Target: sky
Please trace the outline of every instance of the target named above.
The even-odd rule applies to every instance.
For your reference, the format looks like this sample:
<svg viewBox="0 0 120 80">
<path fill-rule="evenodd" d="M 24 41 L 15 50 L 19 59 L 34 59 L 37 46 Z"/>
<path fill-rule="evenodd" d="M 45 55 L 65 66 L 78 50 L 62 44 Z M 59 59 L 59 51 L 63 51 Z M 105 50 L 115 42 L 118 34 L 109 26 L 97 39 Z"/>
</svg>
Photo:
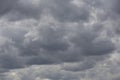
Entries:
<svg viewBox="0 0 120 80">
<path fill-rule="evenodd" d="M 120 37 L 119 39 L 120 31 L 120 0 L 0 0 L 0 80 L 120 80 L 120 48 L 119 50 L 120 44 Z"/>
</svg>

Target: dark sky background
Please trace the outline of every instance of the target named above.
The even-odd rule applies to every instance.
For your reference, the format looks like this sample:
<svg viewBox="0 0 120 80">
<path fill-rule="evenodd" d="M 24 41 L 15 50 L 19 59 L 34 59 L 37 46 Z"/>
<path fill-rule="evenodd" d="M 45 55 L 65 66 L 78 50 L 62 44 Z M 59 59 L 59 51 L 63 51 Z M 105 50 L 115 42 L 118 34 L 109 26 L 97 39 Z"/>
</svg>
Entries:
<svg viewBox="0 0 120 80">
<path fill-rule="evenodd" d="M 120 49 L 119 50 L 120 44 L 120 37 L 119 39 L 120 31 L 120 0 L 0 0 L 0 80 L 120 80 Z"/>
</svg>

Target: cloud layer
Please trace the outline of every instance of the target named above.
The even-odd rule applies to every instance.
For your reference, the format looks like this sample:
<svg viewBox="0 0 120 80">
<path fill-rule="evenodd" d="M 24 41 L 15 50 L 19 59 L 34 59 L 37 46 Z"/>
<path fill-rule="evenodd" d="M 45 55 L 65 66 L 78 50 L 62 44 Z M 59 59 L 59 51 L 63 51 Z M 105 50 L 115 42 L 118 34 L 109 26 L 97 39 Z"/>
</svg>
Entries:
<svg viewBox="0 0 120 80">
<path fill-rule="evenodd" d="M 0 3 L 0 60 L 0 73 L 8 72 L 14 69 L 24 68 L 35 65 L 38 66 L 43 66 L 47 67 L 48 73 L 44 67 L 42 73 L 40 70 L 40 75 L 42 79 L 47 78 L 51 80 L 60 80 L 58 79 L 67 80 L 78 80 L 88 75 L 80 72 L 84 71 L 86 72 L 91 70 L 96 71 L 99 67 L 101 61 L 107 63 L 107 60 L 111 58 L 110 56 L 115 54 L 115 52 L 119 53 L 120 49 L 119 48 L 119 33 L 120 35 L 119 20 L 120 22 L 119 15 L 120 11 L 119 6 L 120 0 L 49 0 L 11 0 L 1 0 Z M 20 80 L 25 80 L 28 75 L 29 71 L 33 70 L 27 70 L 24 75 L 18 74 L 19 77 L 14 78 L 20 78 Z M 41 80 L 38 78 L 32 74 L 33 76 L 27 80 L 34 80 L 32 79 Z M 11 72 L 12 76 L 17 76 L 16 74 Z M 93 76 L 90 72 L 87 74 Z M 53 68 L 49 71 L 49 67 Z M 54 67 L 58 69 L 54 70 Z M 9 80 L 10 76 L 7 76 Z M 69 78 L 68 75 L 72 75 Z M 79 77 L 78 75 L 84 75 Z M 108 80 L 103 78 L 102 80 Z M 114 66 L 117 67 L 118 65 Z M 113 68 L 108 68 L 111 69 Z"/>
</svg>

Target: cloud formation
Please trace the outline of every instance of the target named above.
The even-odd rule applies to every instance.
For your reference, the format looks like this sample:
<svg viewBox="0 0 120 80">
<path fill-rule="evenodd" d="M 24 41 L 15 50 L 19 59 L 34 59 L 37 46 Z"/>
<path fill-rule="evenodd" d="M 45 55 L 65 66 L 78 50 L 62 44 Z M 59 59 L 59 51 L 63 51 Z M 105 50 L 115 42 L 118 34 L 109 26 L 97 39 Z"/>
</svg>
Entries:
<svg viewBox="0 0 120 80">
<path fill-rule="evenodd" d="M 24 80 L 34 80 L 32 79 L 37 80 L 57 80 L 55 79 L 60 80 L 83 80 L 85 79 L 94 80 L 98 79 L 96 80 L 118 80 L 120 79 L 119 74 L 120 76 L 120 70 L 119 65 L 118 63 L 120 62 L 119 59 L 119 55 L 117 52 L 115 55 L 111 55 L 111 57 L 101 62 L 98 63 L 96 67 L 82 71 L 80 71 L 78 70 L 77 72 L 73 71 L 73 68 L 75 71 L 76 67 L 80 68 L 79 63 L 73 63 L 73 65 L 68 63 L 56 65 L 46 65 L 36 66 L 32 66 L 28 68 L 16 70 L 10 71 L 12 72 L 7 73 L 7 76 L 3 78 L 6 80 L 17 80 L 15 79 Z M 72 66 L 72 71 L 68 70 L 65 69 L 66 66 L 66 68 L 70 67 Z M 115 56 L 118 56 L 116 59 Z M 73 67 L 74 65 L 74 68 Z"/>
<path fill-rule="evenodd" d="M 47 78 L 54 80 L 59 80 L 62 76 L 62 80 L 78 80 L 82 77 L 82 79 L 85 75 L 79 72 L 88 71 L 94 69 L 98 66 L 100 62 L 105 61 L 110 58 L 111 55 L 115 54 L 115 52 L 119 52 L 119 32 L 120 34 L 119 23 L 120 19 L 119 18 L 119 0 L 109 0 L 111 1 L 105 0 L 67 0 L 50 0 L 52 1 L 46 0 L 10 0 L 12 1 L 6 0 L 1 0 L 0 3 L 0 59 L 0 73 L 3 73 L 7 71 L 15 69 L 24 68 L 35 65 L 42 66 L 48 66 L 48 70 L 50 66 L 57 68 L 54 72 L 54 68 L 47 72 L 46 69 L 41 72 L 40 71 L 40 75 L 43 80 Z M 32 79 L 40 80 L 40 77 L 36 78 L 36 75 L 31 74 L 31 77 L 27 80 L 34 80 Z M 27 74 L 30 70 L 23 75 L 21 76 L 26 76 L 19 79 L 26 80 L 26 77 L 30 74 Z M 14 79 L 19 78 L 15 73 L 11 73 L 11 75 L 17 77 Z M 79 77 L 80 73 L 83 76 Z M 8 75 L 8 80 L 11 77 Z M 89 75 L 92 73 L 88 73 Z"/>
</svg>

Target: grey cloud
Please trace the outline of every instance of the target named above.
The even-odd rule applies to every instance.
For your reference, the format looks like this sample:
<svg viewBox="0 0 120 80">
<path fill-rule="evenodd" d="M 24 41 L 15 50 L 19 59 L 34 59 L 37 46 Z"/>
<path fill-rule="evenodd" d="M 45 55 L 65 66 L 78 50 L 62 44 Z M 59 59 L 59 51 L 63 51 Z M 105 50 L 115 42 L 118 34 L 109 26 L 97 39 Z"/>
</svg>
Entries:
<svg viewBox="0 0 120 80">
<path fill-rule="evenodd" d="M 19 0 L 10 0 L 12 1 L 6 0 L 1 0 L 0 3 L 0 14 L 3 15 L 6 13 L 9 13 L 7 12 L 12 11 L 10 10 L 14 8 L 13 7 L 17 4 L 15 3 Z"/>
<path fill-rule="evenodd" d="M 77 27 L 75 29 L 79 30 L 79 29 L 83 30 L 79 32 L 75 31 L 74 31 L 71 33 L 76 35 L 74 36 L 69 36 L 67 39 L 63 38 L 72 32 L 67 32 L 66 34 L 59 29 L 59 28 L 55 30 L 53 29 L 55 28 L 44 27 L 46 28 L 39 28 L 42 30 L 38 30 L 37 29 L 38 33 L 37 36 L 41 36 L 39 37 L 34 36 L 34 38 L 38 38 L 34 41 L 32 41 L 31 36 L 26 37 L 26 39 L 31 39 L 29 43 L 26 44 L 30 45 L 24 50 L 27 50 L 26 54 L 22 53 L 25 55 L 27 54 L 27 55 L 31 54 L 28 52 L 30 51 L 34 53 L 30 53 L 34 56 L 36 55 L 43 56 L 43 59 L 38 57 L 39 56 L 31 58 L 31 61 L 32 63 L 37 62 L 37 64 L 41 63 L 45 61 L 46 63 L 46 61 L 51 63 L 51 59 L 53 63 L 55 61 L 57 62 L 58 60 L 58 63 L 62 61 L 69 62 L 81 61 L 84 58 L 82 57 L 92 56 L 96 56 L 105 55 L 111 53 L 115 48 L 114 44 L 110 41 L 111 40 L 105 39 L 97 40 L 97 37 L 98 39 L 100 33 L 98 31 L 98 33 L 93 30 L 92 31 Z M 73 44 L 73 46 L 69 45 L 72 44 Z M 40 34 L 39 32 L 40 31 Z"/>
<path fill-rule="evenodd" d="M 62 0 L 64 1 L 55 0 L 55 4 L 56 2 L 55 7 L 55 9 L 53 6 L 52 10 L 51 8 L 53 16 L 56 16 L 54 17 L 59 19 L 57 20 L 64 21 L 69 21 L 74 22 L 82 20 L 88 20 L 89 16 L 89 7 L 88 6 L 80 7 L 77 6 L 69 2 L 71 1 L 67 0 Z"/>
<path fill-rule="evenodd" d="M 119 15 L 119 1 L 117 0 L 73 0 L 78 3 L 72 3 L 72 0 L 37 0 L 25 0 L 11 0 L 11 3 L 7 0 L 2 0 L 0 4 L 0 16 L 1 14 L 0 21 L 0 74 L 1 72 L 0 79 L 3 80 L 46 80 L 44 79 L 53 80 L 110 80 L 118 80 L 120 72 L 119 63 L 120 63 L 119 56 L 119 20 L 120 22 Z"/>
<path fill-rule="evenodd" d="M 90 61 L 86 62 L 83 62 L 79 64 L 76 65 L 72 64 L 64 67 L 63 69 L 67 71 L 77 72 L 82 71 L 84 71 L 92 68 L 96 65 L 95 64 L 90 62 Z"/>
<path fill-rule="evenodd" d="M 96 56 L 91 56 L 86 58 L 80 62 L 75 62 L 77 63 L 73 62 L 75 63 L 66 63 L 62 65 L 62 70 L 74 72 L 82 72 L 83 70 L 83 72 L 91 69 L 95 66 L 98 65 L 101 60 L 105 60 L 107 56 L 100 56 L 94 57 Z"/>
<path fill-rule="evenodd" d="M 118 0 L 113 0 L 115 1 L 111 1 L 113 2 L 112 6 L 112 10 L 118 14 L 119 15 L 120 14 L 120 10 L 119 5 L 120 1 Z"/>
<path fill-rule="evenodd" d="M 0 57 L 0 61 L 1 65 L 0 65 L 2 68 L 9 69 L 22 68 L 23 66 L 20 61 L 21 60 L 17 60 L 19 59 L 15 56 L 7 55 L 3 55 L 1 56 Z"/>
<path fill-rule="evenodd" d="M 45 80 L 43 79 L 57 80 L 55 79 L 59 80 L 63 79 L 61 80 L 79 80 L 78 73 L 77 75 L 70 73 L 66 73 L 68 72 L 62 71 L 60 70 L 60 66 L 56 65 L 58 66 L 53 65 L 51 66 L 46 66 L 48 67 L 44 66 L 41 66 L 41 69 L 36 67 L 36 69 L 32 68 L 30 68 L 32 69 L 27 72 L 25 69 L 24 71 L 26 71 L 26 73 L 21 74 L 22 72 L 24 70 L 21 70 L 21 72 L 19 72 L 15 75 L 18 76 L 19 79 L 22 80 L 26 80 L 30 79 L 28 80 L 38 79 Z M 11 75 L 7 75 L 9 76 L 6 76 L 6 80 L 7 78 L 10 79 L 15 79 L 17 78 L 13 78 Z M 38 68 L 40 72 L 37 72 Z M 32 73 L 32 72 L 35 74 L 34 76 Z M 35 72 L 33 72 L 34 69 Z M 29 73 L 30 73 L 32 74 L 28 74 Z M 29 77 L 27 76 L 29 75 Z M 20 76 L 22 77 L 19 77 Z"/>
<path fill-rule="evenodd" d="M 50 65 L 55 64 L 59 64 L 67 62 L 71 63 L 76 62 L 81 62 L 81 65 L 79 65 L 79 68 L 75 69 L 73 67 L 73 72 L 74 70 L 78 70 L 80 71 L 89 69 L 95 66 L 98 61 L 96 59 L 92 61 L 94 62 L 89 61 L 85 61 L 91 56 L 97 57 L 100 56 L 104 56 L 99 60 L 103 60 L 103 57 L 105 57 L 111 53 L 116 49 L 115 45 L 110 37 L 106 37 L 102 38 L 101 35 L 105 30 L 107 36 L 106 26 L 104 25 L 104 21 L 94 19 L 91 14 L 93 13 L 92 11 L 92 7 L 95 7 L 86 4 L 91 4 L 90 2 L 80 1 L 84 3 L 84 5 L 78 6 L 72 3 L 68 0 L 51 0 L 51 2 L 47 0 L 45 1 L 32 2 L 32 0 L 26 0 L 28 1 L 26 4 L 24 0 L 20 0 L 18 1 L 9 3 L 11 8 L 12 8 L 9 13 L 4 13 L 5 15 L 0 18 L 0 28 L 1 26 L 0 35 L 2 37 L 0 40 L 4 42 L 0 42 L 0 68 L 3 69 L 9 69 L 7 70 L 22 68 L 26 66 L 37 65 L 43 65 L 48 64 Z M 9 20 L 5 20 L 10 18 L 14 18 L 14 21 Z M 32 19 L 32 17 L 36 17 L 39 19 Z M 4 4 L 8 5 L 7 0 Z M 12 6 L 14 2 L 15 6 Z M 13 13 L 15 13 L 15 17 L 14 15 Z M 19 20 L 16 19 L 18 18 Z"/>
<path fill-rule="evenodd" d="M 6 74 L 8 75 L 5 76 L 6 80 L 14 80 L 18 79 L 23 80 L 31 80 L 36 79 L 40 80 L 38 79 L 42 80 L 47 79 L 54 80 L 58 79 L 56 80 L 79 80 L 83 79 L 96 80 L 96 79 L 99 80 L 119 80 L 119 76 L 120 72 L 118 71 L 120 71 L 119 64 L 115 64 L 120 61 L 119 60 L 118 58 L 118 60 L 111 59 L 113 57 L 111 56 L 110 58 L 103 61 L 99 62 L 99 64 L 97 64 L 97 66 L 91 69 L 86 70 L 81 72 L 81 71 L 78 70 L 77 72 L 72 71 L 68 71 L 67 69 L 67 71 L 63 69 L 63 66 L 65 66 L 64 64 L 52 65 L 44 65 L 34 66 L 27 68 L 18 70 L 14 70 Z M 71 65 L 68 65 L 68 67 L 73 66 L 71 62 Z M 76 65 L 79 65 L 79 63 L 74 64 Z M 119 59 L 119 55 L 118 53 L 118 57 Z M 67 64 L 69 63 L 64 63 Z"/>
<path fill-rule="evenodd" d="M 14 33 L 9 31 L 11 33 L 7 34 L 2 34 L 6 37 L 10 38 L 12 41 L 13 42 L 9 45 L 7 42 L 7 45 L 4 45 L 3 50 L 8 50 L 7 55 L 5 55 L 7 53 L 3 52 L 2 53 L 2 54 L 6 56 L 0 56 L 1 57 L 1 68 L 5 68 L 12 69 L 20 68 L 26 66 L 35 65 L 35 64 L 39 65 L 48 64 L 57 64 L 67 62 L 75 62 L 82 61 L 82 59 L 87 58 L 90 56 L 96 56 L 105 55 L 111 53 L 115 48 L 113 44 L 110 40 L 105 39 L 101 39 L 100 41 L 96 39 L 99 35 L 97 35 L 101 33 L 98 33 L 93 30 L 92 31 L 88 30 L 85 29 L 84 26 L 80 27 L 81 28 L 77 27 L 73 26 L 73 27 L 75 30 L 75 31 L 68 26 L 59 28 L 61 25 L 57 25 L 58 28 L 53 27 L 49 26 L 41 26 L 37 28 L 36 28 L 34 33 L 37 33 L 34 35 L 33 36 L 31 31 L 29 31 L 24 33 L 24 30 L 21 30 L 18 28 L 20 32 L 19 33 L 16 29 L 15 31 L 16 31 L 15 35 Z M 86 65 L 81 66 L 80 70 L 84 69 L 82 70 L 88 69 L 93 67 L 94 65 L 93 63 L 87 64 L 90 62 L 88 61 L 89 62 L 84 64 Z M 12 47 L 16 47 L 15 48 L 12 52 Z M 35 28 L 31 28 L 32 31 Z M 74 35 L 68 35 L 72 33 Z M 10 49 L 9 47 L 7 48 L 6 46 L 10 46 Z M 13 32 L 14 30 L 13 28 L 13 30 L 10 28 Z M 80 31 L 80 32 L 78 31 L 79 29 Z M 27 34 L 31 34 L 32 35 L 30 35 Z M 10 55 L 12 54 L 13 56 Z M 9 60 L 8 62 L 6 61 Z M 2 33 L 4 33 L 3 31 Z M 6 31 L 5 33 L 7 33 Z M 92 27 L 91 28 L 92 30 Z"/>
<path fill-rule="evenodd" d="M 102 8 L 106 11 L 104 11 L 106 15 L 106 17 L 111 18 L 111 20 L 118 20 L 119 18 L 120 10 L 119 5 L 120 1 L 118 0 L 108 0 L 104 1 L 106 0 L 101 0 L 101 5 L 103 6 L 99 8 Z"/>
<path fill-rule="evenodd" d="M 22 0 L 10 0 L 12 1 L 6 0 L 2 0 L 1 3 L 0 8 L 1 6 L 0 10 L 1 8 L 0 13 L 0 14 L 5 16 L 6 18 L 10 20 L 15 20 L 13 21 L 27 18 L 38 18 L 39 15 L 41 11 L 41 8 L 40 10 L 41 7 L 37 7 L 35 3 L 33 2 L 35 1 L 29 0 L 24 1 Z M 36 3 L 38 3 L 37 1 Z"/>
<path fill-rule="evenodd" d="M 100 55 L 109 53 L 115 49 L 114 45 L 110 40 L 106 39 L 107 40 L 103 39 L 99 40 L 99 38 L 97 41 L 97 39 L 100 35 L 99 31 L 95 32 L 97 31 L 93 29 L 93 30 L 86 29 L 88 30 L 86 30 L 82 29 L 82 31 L 79 31 L 79 29 L 76 33 L 76 37 L 75 35 L 72 39 L 72 42 L 76 44 L 74 45 L 76 45 L 83 51 L 82 54 L 87 55 Z"/>
<path fill-rule="evenodd" d="M 70 67 L 67 66 L 66 68 L 63 68 L 67 71 L 71 71 L 74 72 L 83 71 L 93 68 L 93 65 L 92 67 L 93 63 L 92 65 L 88 66 L 87 65 L 83 66 L 84 65 L 80 66 L 82 65 L 78 66 L 74 66 Z"/>
<path fill-rule="evenodd" d="M 18 55 L 19 51 L 18 53 L 17 47 L 16 49 L 13 45 L 15 44 L 11 41 L 9 40 L 5 40 L 4 38 L 5 43 L 4 41 L 0 46 L 1 50 L 0 48 L 0 65 L 1 69 L 0 67 L 0 72 L 4 72 L 9 71 L 9 69 L 21 68 L 24 67 L 23 62 L 22 64 L 22 59 L 20 59 L 20 57 Z"/>
<path fill-rule="evenodd" d="M 65 32 L 64 28 L 62 29 L 61 27 L 59 30 L 59 28 L 55 30 L 54 28 L 50 28 L 50 26 L 48 27 L 43 28 L 40 30 L 40 34 L 43 34 L 41 36 L 42 38 L 41 43 L 41 47 L 49 51 L 54 51 L 58 50 L 56 51 L 63 50 L 61 51 L 68 50 L 66 49 L 70 46 L 69 45 L 65 39 L 64 40 Z"/>
<path fill-rule="evenodd" d="M 34 1 L 29 0 L 23 1 L 25 0 L 14 0 L 16 1 L 12 0 L 9 4 L 9 1 L 7 0 L 3 1 L 2 0 L 3 7 L 1 4 L 1 14 L 4 14 L 7 19 L 12 20 L 19 20 L 23 19 L 28 18 L 38 19 L 41 18 L 42 14 L 45 14 L 43 13 L 47 12 L 47 14 L 51 14 L 55 19 L 60 21 L 63 22 L 77 22 L 82 20 L 83 21 L 88 21 L 89 19 L 90 9 L 91 9 L 90 7 L 85 5 L 86 6 L 83 6 L 79 7 L 74 4 L 70 3 L 73 1 L 69 0 L 65 0 L 59 1 L 60 0 L 55 0 L 47 1 L 49 0 L 42 1 L 38 0 Z M 6 5 L 8 6 L 3 6 Z"/>
</svg>

